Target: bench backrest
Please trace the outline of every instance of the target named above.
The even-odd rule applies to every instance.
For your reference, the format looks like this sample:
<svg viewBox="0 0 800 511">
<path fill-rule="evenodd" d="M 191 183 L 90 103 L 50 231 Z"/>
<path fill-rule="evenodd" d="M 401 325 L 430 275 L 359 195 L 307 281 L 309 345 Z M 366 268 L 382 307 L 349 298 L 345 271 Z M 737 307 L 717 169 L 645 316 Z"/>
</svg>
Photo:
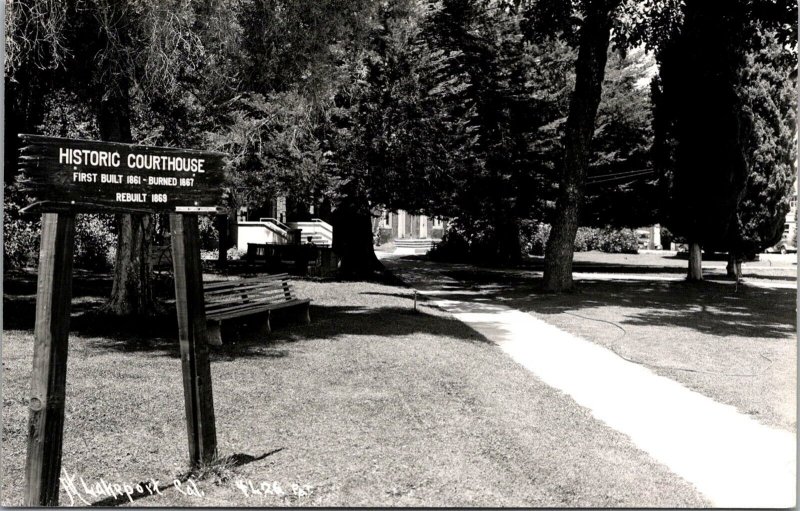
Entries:
<svg viewBox="0 0 800 511">
<path fill-rule="evenodd" d="M 234 307 L 274 303 L 296 299 L 291 285 L 288 281 L 289 275 L 284 273 L 275 275 L 204 284 L 205 309 L 207 314 L 218 312 Z"/>
</svg>

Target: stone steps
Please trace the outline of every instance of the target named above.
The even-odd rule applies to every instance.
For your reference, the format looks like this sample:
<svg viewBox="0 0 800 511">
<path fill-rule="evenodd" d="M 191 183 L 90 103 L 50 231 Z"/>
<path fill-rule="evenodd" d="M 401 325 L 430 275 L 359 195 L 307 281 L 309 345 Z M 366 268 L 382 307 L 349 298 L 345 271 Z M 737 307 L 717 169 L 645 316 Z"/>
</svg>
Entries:
<svg viewBox="0 0 800 511">
<path fill-rule="evenodd" d="M 395 250 L 394 254 L 407 254 L 411 255 L 416 254 L 424 254 L 431 250 L 435 244 L 441 240 L 426 238 L 424 239 L 394 239 Z"/>
</svg>

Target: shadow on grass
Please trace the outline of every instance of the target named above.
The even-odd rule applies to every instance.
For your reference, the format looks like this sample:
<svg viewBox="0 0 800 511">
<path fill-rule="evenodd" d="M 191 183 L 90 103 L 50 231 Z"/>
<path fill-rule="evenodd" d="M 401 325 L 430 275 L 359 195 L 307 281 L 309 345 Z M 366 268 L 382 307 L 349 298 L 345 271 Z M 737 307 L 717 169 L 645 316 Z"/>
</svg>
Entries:
<svg viewBox="0 0 800 511">
<path fill-rule="evenodd" d="M 447 285 L 432 286 L 437 292 L 436 299 L 470 302 L 495 302 L 515 309 L 543 314 L 557 314 L 589 308 L 612 307 L 621 308 L 619 323 L 624 324 L 647 326 L 682 327 L 717 336 L 784 338 L 795 332 L 795 291 L 791 289 L 769 289 L 747 285 L 746 279 L 738 288 L 729 280 L 723 277 L 697 284 L 680 281 L 667 281 L 628 279 L 601 280 L 583 279 L 576 282 L 574 291 L 560 294 L 547 293 L 541 290 L 541 277 L 512 270 L 469 268 L 446 266 L 438 272 L 448 278 Z M 429 274 L 435 277 L 436 267 L 418 266 L 404 271 L 414 274 L 415 280 L 427 286 Z M 768 280 L 792 280 L 773 277 Z"/>
<path fill-rule="evenodd" d="M 319 340 L 335 340 L 353 335 L 383 338 L 420 334 L 447 336 L 468 342 L 489 342 L 487 339 L 462 323 L 452 318 L 428 314 L 408 308 L 396 307 L 319 306 L 312 305 L 310 311 L 312 322 L 308 325 L 296 323 L 291 313 L 282 314 L 280 310 L 274 313 L 271 320 L 273 331 L 267 338 L 258 333 L 257 323 L 243 324 L 236 337 L 220 346 L 210 346 L 210 361 L 231 361 L 244 358 L 282 358 L 290 355 L 290 350 L 285 348 L 284 343 L 305 342 Z M 98 320 L 85 322 L 96 326 L 89 341 L 91 347 L 103 350 L 126 352 L 141 352 L 178 358 L 180 354 L 176 333 L 172 338 L 165 337 L 161 329 L 160 336 L 144 337 L 140 330 L 127 330 L 116 326 L 113 333 L 98 331 L 102 322 Z M 89 335 L 87 331 L 76 326 L 73 330 L 83 335 Z M 173 333 L 178 331 L 174 317 L 171 321 Z M 149 328 L 159 330 L 151 324 Z"/>
<path fill-rule="evenodd" d="M 96 296 L 106 296 L 110 295 L 112 283 L 110 273 L 97 273 L 79 269 L 74 269 L 73 274 L 72 291 L 73 297 Z M 37 283 L 37 274 L 35 270 L 27 269 L 23 270 L 9 271 L 4 274 L 3 289 L 5 294 L 18 295 L 30 295 L 35 296 Z"/>
<path fill-rule="evenodd" d="M 291 350 L 281 347 L 281 343 L 336 339 L 352 335 L 370 336 L 378 338 L 419 334 L 442 335 L 470 342 L 489 342 L 456 319 L 414 311 L 411 298 L 407 307 L 325 306 L 312 304 L 310 310 L 312 321 L 310 325 L 299 324 L 291 310 L 278 310 L 273 312 L 271 323 L 274 329 L 268 337 L 258 334 L 257 321 L 233 321 L 243 325 L 231 342 L 209 348 L 211 361 L 230 361 L 243 358 L 282 358 L 290 355 Z M 122 318 L 108 316 L 99 311 L 104 299 L 84 291 L 73 298 L 70 325 L 71 333 L 85 337 L 88 348 L 107 351 L 148 354 L 154 356 L 180 357 L 174 306 L 167 307 L 158 315 L 146 318 Z M 36 291 L 23 281 L 14 288 L 18 295 L 6 293 L 4 297 L 4 328 L 11 330 L 33 330 L 35 317 L 35 296 L 27 293 Z M 406 295 L 399 293 L 386 293 L 391 296 L 408 297 L 414 296 L 412 290 Z"/>
<path fill-rule="evenodd" d="M 575 293 L 556 295 L 544 295 L 534 290 L 526 292 L 519 289 L 509 293 L 500 293 L 498 298 L 510 299 L 512 307 L 543 314 L 555 314 L 596 307 L 617 307 L 630 310 L 621 312 L 620 324 L 648 326 L 681 327 L 716 336 L 784 338 L 795 333 L 795 291 L 790 289 L 767 289 L 740 285 L 737 290 L 735 285 L 708 281 L 698 284 L 682 282 L 600 281 L 581 280 Z"/>
<path fill-rule="evenodd" d="M 631 261 L 616 261 L 612 262 L 604 261 L 589 261 L 577 260 L 573 262 L 573 271 L 578 272 L 619 273 L 654 273 L 685 274 L 687 270 L 685 266 L 676 266 L 649 264 L 637 264 Z M 544 267 L 544 256 L 529 256 L 521 262 L 507 269 L 531 271 L 543 271 Z M 493 269 L 501 271 L 505 268 L 499 267 L 485 266 L 486 269 Z M 623 256 L 637 257 L 635 254 L 617 254 Z M 665 259 L 675 259 L 674 257 L 666 256 L 661 256 Z M 481 266 L 475 265 L 480 268 Z"/>
<path fill-rule="evenodd" d="M 414 274 L 416 281 L 427 286 L 429 277 L 441 282 L 441 275 L 449 278 L 446 285 L 432 286 L 438 292 L 435 299 L 471 302 L 493 302 L 523 311 L 544 314 L 557 314 L 584 309 L 606 307 L 620 308 L 619 324 L 646 326 L 680 327 L 723 337 L 751 337 L 784 338 L 795 334 L 795 289 L 767 288 L 748 286 L 746 278 L 739 286 L 722 276 L 699 283 L 690 283 L 683 280 L 667 281 L 617 278 L 612 280 L 586 279 L 577 280 L 573 292 L 557 294 L 544 292 L 541 288 L 541 276 L 500 269 L 467 268 L 451 265 L 438 268 L 440 278 L 436 279 L 437 268 L 423 264 L 416 267 L 406 267 L 401 270 Z M 664 273 L 665 268 L 649 267 L 644 273 Z M 625 267 L 625 273 L 640 271 L 640 267 Z M 773 277 L 768 280 L 792 280 L 789 278 Z M 593 266 L 612 268 L 612 265 L 592 264 Z M 620 266 L 613 265 L 615 274 Z"/>
</svg>

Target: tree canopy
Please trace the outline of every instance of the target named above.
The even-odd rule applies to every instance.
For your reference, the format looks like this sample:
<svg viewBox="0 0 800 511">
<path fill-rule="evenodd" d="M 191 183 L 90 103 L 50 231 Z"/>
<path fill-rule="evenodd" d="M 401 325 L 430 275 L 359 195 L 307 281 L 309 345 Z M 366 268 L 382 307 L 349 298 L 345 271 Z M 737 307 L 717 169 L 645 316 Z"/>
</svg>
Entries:
<svg viewBox="0 0 800 511">
<path fill-rule="evenodd" d="M 786 0 L 506 0 L 289 1 L 285 0 L 69 0 L 64 2 L 19 0 L 7 8 L 6 72 L 8 132 L 35 132 L 222 150 L 229 155 L 225 196 L 231 209 L 261 206 L 278 196 L 287 196 L 299 206 L 326 204 L 322 215 L 335 224 L 335 242 L 345 273 L 370 274 L 381 269 L 372 252 L 371 218 L 380 207 L 451 218 L 452 235 L 460 237 L 474 259 L 512 264 L 521 258 L 521 225 L 533 222 L 553 225 L 546 257 L 546 288 L 559 291 L 571 287 L 572 248 L 578 226 L 637 226 L 661 221 L 689 241 L 745 255 L 775 242 L 787 207 L 793 169 L 795 122 L 790 75 L 796 64 L 795 10 Z M 133 223 L 117 229 L 144 248 L 153 226 Z M 16 137 L 6 137 L 6 184 L 15 179 Z M 136 257 L 129 250 L 117 264 Z"/>
</svg>

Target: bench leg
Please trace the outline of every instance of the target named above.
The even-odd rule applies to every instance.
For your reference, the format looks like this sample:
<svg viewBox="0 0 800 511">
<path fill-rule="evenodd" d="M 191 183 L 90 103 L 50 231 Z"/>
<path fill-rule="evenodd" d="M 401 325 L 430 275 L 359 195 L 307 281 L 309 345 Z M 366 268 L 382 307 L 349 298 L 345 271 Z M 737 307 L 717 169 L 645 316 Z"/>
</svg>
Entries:
<svg viewBox="0 0 800 511">
<path fill-rule="evenodd" d="M 209 320 L 211 321 L 207 321 L 207 342 L 209 345 L 220 346 L 222 345 L 221 322 L 213 320 Z"/>
<path fill-rule="evenodd" d="M 311 323 L 310 312 L 310 302 L 305 305 L 304 311 L 304 315 L 303 319 L 305 323 L 307 325 Z"/>
<path fill-rule="evenodd" d="M 264 319 L 259 328 L 259 333 L 264 336 L 269 336 L 271 333 L 271 327 L 270 323 L 271 311 L 266 311 Z"/>
</svg>

